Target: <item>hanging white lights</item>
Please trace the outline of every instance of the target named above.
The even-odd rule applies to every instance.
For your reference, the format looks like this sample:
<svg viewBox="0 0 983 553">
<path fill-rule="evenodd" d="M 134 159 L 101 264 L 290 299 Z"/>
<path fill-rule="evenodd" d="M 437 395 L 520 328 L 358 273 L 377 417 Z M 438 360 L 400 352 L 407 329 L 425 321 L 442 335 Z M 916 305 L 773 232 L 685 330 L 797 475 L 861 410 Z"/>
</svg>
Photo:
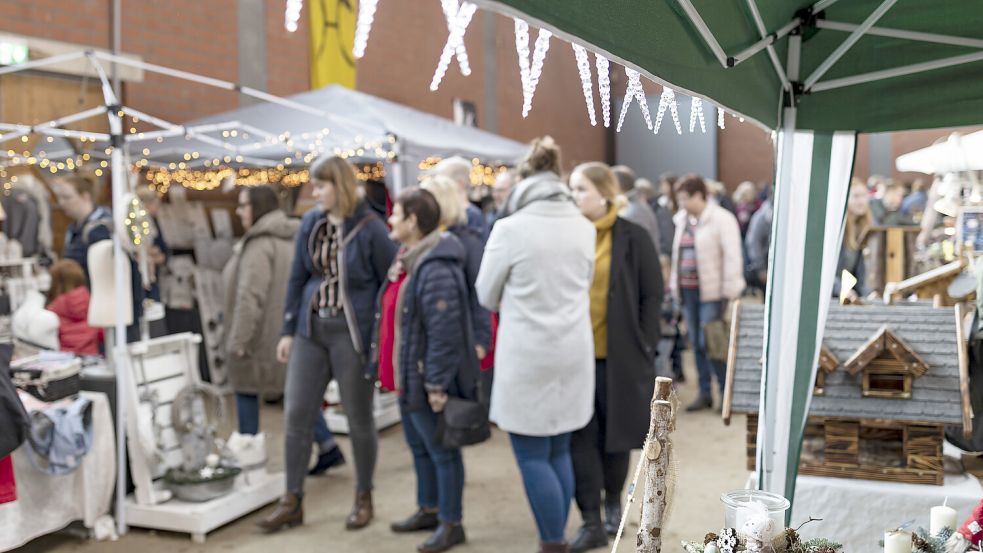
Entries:
<svg viewBox="0 0 983 553">
<path fill-rule="evenodd" d="M 462 74 L 468 76 L 471 72 L 466 51 L 464 45 L 464 35 L 477 9 L 476 5 L 469 2 L 464 2 L 459 4 L 457 0 L 442 0 L 442 4 L 447 21 L 449 35 L 441 55 L 430 86 L 431 91 L 437 91 L 451 60 L 456 54 Z"/>
<path fill-rule="evenodd" d="M 725 129 L 725 111 L 721 106 L 717 106 L 717 125 L 719 129 Z"/>
<path fill-rule="evenodd" d="M 364 55 L 375 14 L 378 2 L 378 0 L 360 0 L 358 3 L 359 12 L 356 26 L 353 47 L 353 56 L 357 59 L 361 59 Z"/>
<path fill-rule="evenodd" d="M 549 47 L 552 33 L 544 29 L 540 29 L 535 44 L 531 63 L 529 57 L 529 28 L 526 22 L 516 18 L 515 23 L 516 48 L 519 59 L 520 75 L 523 88 L 523 118 L 527 117 L 531 109 L 533 97 L 535 93 Z"/>
<path fill-rule="evenodd" d="M 629 68 L 625 68 L 626 75 L 628 76 L 628 83 L 625 96 L 616 130 L 617 132 L 621 131 L 627 111 L 630 106 L 633 99 L 637 99 L 645 119 L 646 124 L 649 130 L 653 130 L 653 125 L 646 98 L 643 86 L 642 86 L 639 72 Z"/>
<path fill-rule="evenodd" d="M 298 24 L 303 6 L 303 0 L 286 0 L 285 17 L 285 28 L 287 31 L 292 33 L 298 31 Z"/>
<path fill-rule="evenodd" d="M 689 124 L 689 132 L 693 133 L 698 120 L 702 132 L 706 134 L 706 127 L 702 99 L 696 97 L 692 97 L 691 102 L 691 108 Z"/>
<path fill-rule="evenodd" d="M 582 84 L 583 91 L 591 125 L 596 126 L 597 122 L 593 94 L 593 85 L 590 64 L 587 51 L 584 47 L 577 44 L 572 44 L 575 55 Z"/>
<path fill-rule="evenodd" d="M 611 94 L 609 68 L 609 60 L 599 54 L 595 54 L 595 61 L 598 77 L 598 87 L 603 116 L 604 126 L 610 128 L 610 119 L 611 109 L 610 104 Z"/>
<path fill-rule="evenodd" d="M 678 134 L 682 134 L 681 126 L 678 116 L 678 110 L 674 90 L 664 86 L 660 100 L 656 120 L 654 127 L 654 133 L 658 134 L 667 108 L 672 116 L 674 124 Z"/>
</svg>

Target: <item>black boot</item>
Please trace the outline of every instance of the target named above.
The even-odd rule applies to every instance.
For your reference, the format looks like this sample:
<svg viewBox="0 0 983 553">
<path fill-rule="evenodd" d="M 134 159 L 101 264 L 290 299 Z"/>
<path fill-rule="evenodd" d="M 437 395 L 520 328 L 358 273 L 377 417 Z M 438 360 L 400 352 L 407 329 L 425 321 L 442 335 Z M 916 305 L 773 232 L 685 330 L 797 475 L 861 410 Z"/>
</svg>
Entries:
<svg viewBox="0 0 983 553">
<path fill-rule="evenodd" d="M 421 553 L 441 553 L 448 550 L 457 545 L 465 543 L 466 539 L 465 533 L 460 523 L 447 523 L 441 522 L 434 533 L 422 544 L 416 549 Z"/>
<path fill-rule="evenodd" d="M 616 536 L 619 529 L 622 516 L 622 511 L 620 502 L 616 501 L 612 503 L 605 502 L 605 520 L 604 527 L 608 536 Z"/>
<path fill-rule="evenodd" d="M 700 397 L 689 405 L 686 409 L 687 412 L 692 412 L 699 411 L 712 408 L 713 404 L 712 398 L 708 397 Z"/>
<path fill-rule="evenodd" d="M 319 476 L 323 474 L 329 469 L 336 466 L 340 466 L 344 465 L 346 461 L 344 456 L 339 447 L 336 445 L 328 451 L 319 453 L 317 464 L 309 471 L 308 475 L 313 476 Z"/>
<path fill-rule="evenodd" d="M 603 525 L 598 521 L 586 523 L 582 526 L 569 546 L 570 553 L 583 553 L 592 549 L 604 547 L 608 545 L 607 535 Z"/>
<path fill-rule="evenodd" d="M 405 520 L 391 524 L 391 530 L 395 533 L 404 533 L 436 529 L 439 524 L 438 518 L 436 512 L 428 512 L 421 508 L 416 512 Z"/>
</svg>

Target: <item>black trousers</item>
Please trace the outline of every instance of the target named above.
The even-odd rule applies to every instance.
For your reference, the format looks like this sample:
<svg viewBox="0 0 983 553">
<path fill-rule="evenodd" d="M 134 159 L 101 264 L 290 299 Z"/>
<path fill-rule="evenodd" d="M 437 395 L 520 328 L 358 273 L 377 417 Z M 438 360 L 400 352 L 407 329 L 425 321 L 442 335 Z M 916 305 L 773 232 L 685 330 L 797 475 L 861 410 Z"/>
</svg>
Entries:
<svg viewBox="0 0 983 553">
<path fill-rule="evenodd" d="M 601 517 L 601 497 L 603 492 L 605 504 L 620 504 L 622 492 L 629 468 L 630 452 L 609 452 L 605 450 L 606 426 L 608 410 L 606 372 L 606 361 L 598 358 L 596 365 L 595 413 L 590 422 L 583 429 L 573 432 L 571 440 L 571 451 L 575 476 L 575 500 L 585 523 L 599 522 Z"/>
</svg>

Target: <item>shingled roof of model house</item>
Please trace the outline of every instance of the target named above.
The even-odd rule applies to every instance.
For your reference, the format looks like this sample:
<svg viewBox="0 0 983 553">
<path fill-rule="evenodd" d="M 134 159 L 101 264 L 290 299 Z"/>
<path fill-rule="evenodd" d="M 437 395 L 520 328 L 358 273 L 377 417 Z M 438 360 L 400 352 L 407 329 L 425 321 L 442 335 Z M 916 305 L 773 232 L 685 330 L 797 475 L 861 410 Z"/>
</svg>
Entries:
<svg viewBox="0 0 983 553">
<path fill-rule="evenodd" d="M 918 307 L 879 306 L 846 306 L 832 305 L 829 311 L 823 345 L 840 363 L 839 367 L 825 375 L 824 394 L 812 397 L 809 415 L 823 417 L 847 417 L 947 424 L 961 424 L 963 397 L 960 388 L 960 372 L 955 315 L 953 309 Z M 914 377 L 910 399 L 863 397 L 863 370 L 850 373 L 845 366 L 876 336 L 886 330 L 909 348 L 928 367 L 923 375 Z M 764 323 L 764 305 L 740 305 L 737 325 L 738 337 L 735 361 L 732 404 L 734 413 L 758 413 L 762 370 L 762 351 Z"/>
</svg>

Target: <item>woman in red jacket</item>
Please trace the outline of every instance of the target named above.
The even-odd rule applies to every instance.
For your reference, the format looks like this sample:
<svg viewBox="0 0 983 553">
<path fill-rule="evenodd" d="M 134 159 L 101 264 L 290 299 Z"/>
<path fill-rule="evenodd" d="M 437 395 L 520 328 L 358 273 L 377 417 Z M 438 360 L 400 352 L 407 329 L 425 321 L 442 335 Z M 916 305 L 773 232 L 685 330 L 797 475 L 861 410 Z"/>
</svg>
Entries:
<svg viewBox="0 0 983 553">
<path fill-rule="evenodd" d="M 59 339 L 61 350 L 82 355 L 100 355 L 99 346 L 103 339 L 103 330 L 89 326 L 87 319 L 90 300 L 90 295 L 82 267 L 75 261 L 65 259 L 54 263 L 50 269 L 51 283 L 48 295 L 48 309 L 58 315 L 60 323 L 59 328 Z"/>
</svg>

